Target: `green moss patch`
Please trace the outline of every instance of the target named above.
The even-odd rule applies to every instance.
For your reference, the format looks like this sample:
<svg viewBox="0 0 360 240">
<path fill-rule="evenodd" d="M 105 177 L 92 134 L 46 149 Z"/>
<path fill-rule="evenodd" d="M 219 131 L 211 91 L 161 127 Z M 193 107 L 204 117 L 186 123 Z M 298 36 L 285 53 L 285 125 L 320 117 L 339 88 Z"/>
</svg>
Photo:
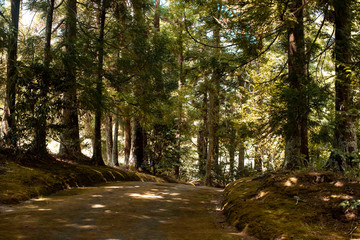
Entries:
<svg viewBox="0 0 360 240">
<path fill-rule="evenodd" d="M 356 231 L 359 224 L 359 213 L 357 209 L 339 207 L 340 203 L 346 200 L 355 200 L 360 199 L 360 186 L 358 182 L 349 180 L 341 176 L 331 172 L 299 172 L 295 173 L 283 172 L 281 173 L 272 173 L 256 178 L 244 178 L 229 184 L 225 189 L 224 212 L 227 217 L 229 223 L 245 233 L 261 239 L 345 239 L 360 237 L 360 231 Z"/>
<path fill-rule="evenodd" d="M 25 160 L 14 159 L 14 157 L 4 156 L 0 156 L 0 204 L 11 204 L 16 203 L 36 197 L 50 194 L 63 189 L 67 189 L 75 187 L 91 186 L 97 184 L 114 181 L 142 181 L 165 182 L 164 179 L 153 176 L 147 174 L 129 171 L 118 168 L 104 167 L 98 167 L 68 162 L 53 158 L 43 159 L 29 158 Z"/>
</svg>

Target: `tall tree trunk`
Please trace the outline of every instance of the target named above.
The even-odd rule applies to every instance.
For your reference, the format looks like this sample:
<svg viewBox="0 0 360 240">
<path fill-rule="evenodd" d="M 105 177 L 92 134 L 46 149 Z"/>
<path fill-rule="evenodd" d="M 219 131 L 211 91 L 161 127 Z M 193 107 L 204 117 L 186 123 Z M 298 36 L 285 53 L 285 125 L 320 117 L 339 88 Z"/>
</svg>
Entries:
<svg viewBox="0 0 360 240">
<path fill-rule="evenodd" d="M 211 174 L 212 166 L 217 159 L 218 139 L 216 133 L 218 123 L 219 103 L 218 94 L 221 75 L 221 71 L 219 66 L 216 66 L 213 72 L 209 86 L 209 109 L 208 124 L 209 144 L 209 148 L 208 157 L 206 165 L 206 170 L 205 183 L 208 187 L 212 185 L 212 178 Z M 220 47 L 220 26 L 216 22 L 213 33 L 214 37 L 214 42 L 217 47 Z M 217 16 L 219 20 L 221 13 L 221 5 L 222 0 L 218 0 L 216 5 L 217 11 Z M 215 55 L 216 59 L 220 59 L 220 48 L 216 48 Z"/>
<path fill-rule="evenodd" d="M 104 47 L 104 32 L 105 28 L 106 8 L 106 0 L 102 0 L 99 7 L 100 8 L 99 17 L 99 21 L 100 29 L 98 41 L 98 73 L 96 85 L 96 90 L 98 97 L 98 103 L 96 104 L 95 117 L 95 134 L 92 161 L 97 165 L 105 165 L 102 157 L 101 134 L 101 119 L 102 115 L 103 89 L 103 69 Z"/>
<path fill-rule="evenodd" d="M 305 47 L 304 34 L 303 11 L 303 0 L 293 0 L 295 1 L 290 1 L 289 6 L 291 12 L 293 12 L 297 21 L 291 24 L 288 30 L 288 81 L 289 87 L 293 92 L 292 96 L 288 98 L 287 106 L 288 110 L 286 132 L 286 143 L 284 167 L 286 169 L 294 169 L 300 167 L 303 163 L 303 159 L 301 155 L 302 139 L 302 131 L 308 131 L 305 129 L 301 129 L 301 120 L 304 116 L 304 105 L 306 106 L 306 102 L 302 96 L 303 79 L 306 78 L 306 64 Z M 304 142 L 302 146 L 308 146 Z M 304 123 L 308 120 L 303 119 Z"/>
<path fill-rule="evenodd" d="M 50 70 L 49 68 L 51 60 L 51 42 L 52 26 L 53 18 L 54 4 L 55 0 L 48 0 L 48 5 L 46 21 L 45 35 L 44 58 L 44 67 L 43 74 L 41 78 L 39 83 L 40 87 L 40 97 L 37 115 L 37 123 L 35 127 L 35 135 L 34 144 L 33 148 L 34 152 L 42 154 L 47 154 L 46 143 L 46 132 L 47 128 L 46 123 L 46 118 L 48 114 L 47 110 L 48 100 L 48 87 L 49 89 L 48 83 L 50 76 L 49 72 Z"/>
<path fill-rule="evenodd" d="M 147 43 L 146 44 L 147 33 L 145 27 L 145 15 L 143 7 L 143 1 L 139 0 L 131 0 L 133 8 L 134 16 L 134 22 L 135 26 L 138 31 L 133 43 L 134 43 L 134 60 L 135 64 L 141 68 L 143 65 L 143 59 L 146 54 L 144 47 Z M 134 117 L 133 124 L 132 147 L 133 151 L 133 158 L 135 161 L 135 166 L 138 170 L 142 167 L 144 160 L 143 129 L 140 122 L 141 120 L 141 114 Z M 139 101 L 141 106 L 139 107 L 144 107 L 141 102 L 143 102 L 141 99 L 144 94 L 144 79 L 148 80 L 148 76 L 143 76 L 141 70 L 138 77 L 134 79 L 134 95 L 140 98 L 141 101 Z"/>
<path fill-rule="evenodd" d="M 335 115 L 334 150 L 325 166 L 329 168 L 344 170 L 345 168 L 353 166 L 352 159 L 353 159 L 349 154 L 358 151 L 356 131 L 354 120 L 355 116 L 349 112 L 353 109 L 353 97 L 352 80 L 350 75 L 347 71 L 351 66 L 351 35 L 352 15 L 351 10 L 352 0 L 334 0 L 333 2 L 335 13 L 335 59 L 336 65 L 335 94 Z"/>
<path fill-rule="evenodd" d="M 112 166 L 114 166 L 115 165 L 112 160 L 113 144 L 113 124 L 112 115 L 110 114 L 109 113 L 106 117 L 105 127 L 106 137 L 106 163 Z"/>
<path fill-rule="evenodd" d="M 176 157 L 176 162 L 174 168 L 174 173 L 175 177 L 180 178 L 181 153 L 182 136 L 183 126 L 183 96 L 182 89 L 185 82 L 184 69 L 184 56 L 183 35 L 183 29 L 182 25 L 183 25 L 181 20 L 179 20 L 178 27 L 179 27 L 178 44 L 179 48 L 178 63 L 179 72 L 178 81 L 178 91 L 179 95 L 178 96 L 179 100 L 178 111 L 178 117 L 179 117 L 177 129 L 177 151 L 178 153 Z"/>
<path fill-rule="evenodd" d="M 119 166 L 118 155 L 118 147 L 119 123 L 118 110 L 117 108 L 116 113 L 113 126 L 113 143 L 111 159 L 112 164 L 116 166 Z"/>
<path fill-rule="evenodd" d="M 124 120 L 124 146 L 125 164 L 127 166 L 129 166 L 130 162 L 130 155 L 132 146 L 132 134 L 131 119 L 128 117 L 127 116 Z"/>
<path fill-rule="evenodd" d="M 238 172 L 237 176 L 240 177 L 241 174 L 245 168 L 245 150 L 244 141 L 245 140 L 241 139 L 239 146 L 238 164 L 237 172 Z"/>
<path fill-rule="evenodd" d="M 11 148 L 16 148 L 17 144 L 16 123 L 15 111 L 16 95 L 16 86 L 18 77 L 17 66 L 18 31 L 19 20 L 20 6 L 20 0 L 11 0 L 11 13 L 10 18 L 11 18 L 9 35 L 8 36 L 8 45 L 7 68 L 6 89 L 5 96 L 5 100 L 3 117 L 2 122 L 1 137 L 5 140 L 4 145 Z"/>
<path fill-rule="evenodd" d="M 208 113 L 207 109 L 208 101 L 208 95 L 206 91 L 203 94 L 203 100 L 201 108 L 202 121 L 202 125 L 200 127 L 197 138 L 198 164 L 199 162 L 199 175 L 202 180 L 206 175 L 206 165 L 208 153 L 208 136 L 207 131 Z"/>
<path fill-rule="evenodd" d="M 143 137 L 143 130 L 138 119 L 136 118 L 135 117 L 133 121 L 132 132 L 132 142 L 131 146 L 132 150 L 132 155 L 133 159 L 130 160 L 135 164 L 135 168 L 137 169 L 141 169 L 143 163 L 144 157 Z"/>
<path fill-rule="evenodd" d="M 66 23 L 65 40 L 66 54 L 64 59 L 65 73 L 66 71 L 65 80 L 65 88 L 63 96 L 64 103 L 63 116 L 63 125 L 64 127 L 61 138 L 60 151 L 59 151 L 61 155 L 76 155 L 81 154 L 79 131 L 78 110 L 77 94 L 76 73 L 76 59 L 77 57 L 75 43 L 76 45 L 76 35 L 77 11 L 76 0 L 67 0 L 66 9 Z"/>
<path fill-rule="evenodd" d="M 228 149 L 229 153 L 229 173 L 230 179 L 232 182 L 234 175 L 235 158 L 235 138 L 231 137 L 229 147 Z M 235 133 L 235 130 L 234 131 Z"/>
</svg>

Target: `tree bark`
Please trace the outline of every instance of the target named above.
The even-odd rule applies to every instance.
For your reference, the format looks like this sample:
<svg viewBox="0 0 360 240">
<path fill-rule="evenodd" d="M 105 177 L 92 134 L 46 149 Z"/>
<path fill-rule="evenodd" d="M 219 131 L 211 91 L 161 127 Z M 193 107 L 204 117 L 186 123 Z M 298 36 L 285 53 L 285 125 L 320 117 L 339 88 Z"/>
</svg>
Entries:
<svg viewBox="0 0 360 240">
<path fill-rule="evenodd" d="M 138 119 L 134 118 L 133 122 L 132 131 L 132 154 L 133 158 L 131 162 L 132 162 L 135 164 L 135 168 L 139 170 L 142 167 L 144 155 L 143 138 L 143 130 Z"/>
<path fill-rule="evenodd" d="M 258 147 L 255 147 L 255 151 L 254 164 L 254 169 L 259 172 L 262 172 L 262 156 L 261 152 L 260 152 Z"/>
<path fill-rule="evenodd" d="M 238 172 L 237 176 L 240 177 L 241 174 L 245 168 L 245 151 L 244 140 L 241 140 L 240 144 L 239 145 L 239 150 L 238 161 L 238 165 L 237 172 Z"/>
<path fill-rule="evenodd" d="M 117 109 L 116 113 L 113 126 L 113 144 L 111 160 L 113 165 L 115 166 L 119 166 L 118 153 L 118 147 L 119 123 L 118 111 Z"/>
<path fill-rule="evenodd" d="M 10 30 L 8 37 L 8 45 L 7 68 L 6 88 L 5 97 L 4 110 L 2 122 L 1 136 L 4 140 L 4 146 L 11 148 L 16 148 L 18 139 L 17 140 L 16 127 L 15 107 L 16 101 L 16 88 L 18 76 L 17 65 L 18 34 L 19 17 L 20 9 L 20 0 L 11 0 Z"/>
<path fill-rule="evenodd" d="M 289 6 L 291 12 L 293 12 L 297 22 L 290 23 L 288 31 L 288 81 L 289 87 L 293 93 L 292 96 L 288 96 L 287 107 L 288 109 L 286 131 L 286 143 L 284 167 L 286 169 L 294 169 L 298 168 L 303 164 L 304 160 L 303 156 L 301 155 L 302 147 L 308 146 L 306 142 L 302 142 L 308 139 L 302 139 L 302 132 L 308 131 L 305 129 L 301 129 L 301 122 L 305 123 L 308 119 L 304 119 L 304 108 L 307 104 L 302 95 L 304 79 L 306 76 L 306 66 L 305 45 L 304 34 L 303 11 L 303 0 L 293 0 L 295 1 L 290 1 Z M 307 125 L 302 126 L 306 127 Z"/>
<path fill-rule="evenodd" d="M 221 74 L 219 66 L 216 66 L 213 72 L 209 85 L 209 109 L 208 124 L 209 144 L 209 148 L 208 157 L 206 165 L 206 170 L 205 183 L 208 187 L 212 185 L 212 176 L 211 169 L 212 171 L 212 166 L 217 158 L 218 140 L 216 133 L 218 122 L 218 117 L 219 105 L 218 94 Z M 219 47 L 220 45 L 220 27 L 217 22 L 213 31 L 215 45 Z M 219 20 L 221 13 L 221 7 L 217 6 L 223 1 L 218 0 L 218 4 L 216 4 L 217 10 L 217 16 Z M 216 48 L 215 53 L 216 59 L 219 59 L 220 55 L 220 48 Z"/>
<path fill-rule="evenodd" d="M 131 165 L 130 164 L 130 154 L 132 146 L 132 134 L 131 119 L 127 117 L 127 118 L 124 119 L 124 142 L 125 140 L 124 146 L 125 164 L 127 166 Z"/>
<path fill-rule="evenodd" d="M 64 86 L 65 88 L 63 96 L 64 105 L 63 114 L 63 125 L 64 127 L 61 138 L 60 151 L 59 150 L 60 155 L 76 155 L 81 154 L 79 131 L 78 110 L 77 92 L 76 75 L 76 58 L 77 58 L 75 45 L 76 41 L 77 33 L 76 27 L 77 19 L 77 11 L 76 0 L 67 0 L 66 9 L 66 27 L 65 36 L 64 43 L 65 41 L 66 54 L 64 59 L 65 73 L 65 82 Z"/>
<path fill-rule="evenodd" d="M 50 77 L 49 70 L 51 59 L 51 42 L 52 26 L 53 18 L 54 4 L 55 0 L 48 0 L 48 5 L 46 21 L 45 35 L 44 58 L 44 65 L 43 74 L 41 78 L 39 83 L 40 87 L 40 91 L 39 106 L 37 107 L 38 111 L 36 115 L 37 119 L 37 123 L 35 127 L 35 137 L 33 145 L 33 149 L 35 153 L 42 154 L 47 154 L 46 141 L 46 133 L 47 127 L 46 120 L 48 113 L 47 109 L 48 103 L 48 90 L 49 86 L 48 82 Z"/>
<path fill-rule="evenodd" d="M 335 120 L 334 143 L 334 150 L 325 166 L 329 168 L 342 170 L 353 166 L 351 153 L 358 151 L 356 131 L 354 122 L 355 116 L 350 112 L 354 108 L 353 101 L 353 97 L 352 80 L 350 75 L 347 70 L 351 69 L 351 33 L 352 17 L 351 8 L 352 0 L 334 0 L 333 2 L 335 13 L 335 60 L 336 66 L 335 70 L 336 74 L 335 85 Z"/>
<path fill-rule="evenodd" d="M 230 179 L 232 182 L 234 175 L 235 158 L 235 136 L 231 136 L 228 150 L 229 152 L 229 173 Z M 235 128 L 234 131 L 235 133 Z"/>
<path fill-rule="evenodd" d="M 113 144 L 113 123 L 112 115 L 110 114 L 108 114 L 106 118 L 105 126 L 106 138 L 106 163 L 112 166 L 116 166 L 115 165 L 112 160 Z"/>
<path fill-rule="evenodd" d="M 103 88 L 103 74 L 104 42 L 105 19 L 106 17 L 106 0 L 102 0 L 99 7 L 100 8 L 99 17 L 99 21 L 100 29 L 98 41 L 98 73 L 96 85 L 96 90 L 98 97 L 98 103 L 96 104 L 95 115 L 95 134 L 92 161 L 97 165 L 104 165 L 102 154 L 101 137 L 101 120 L 102 116 Z"/>
</svg>

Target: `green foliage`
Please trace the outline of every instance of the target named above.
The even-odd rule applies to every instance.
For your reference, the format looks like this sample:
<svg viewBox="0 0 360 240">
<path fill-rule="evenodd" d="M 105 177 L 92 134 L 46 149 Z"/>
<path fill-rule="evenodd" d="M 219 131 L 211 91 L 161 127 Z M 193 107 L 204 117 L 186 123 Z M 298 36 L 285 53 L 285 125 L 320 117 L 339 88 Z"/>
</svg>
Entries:
<svg viewBox="0 0 360 240">
<path fill-rule="evenodd" d="M 360 200 L 357 200 L 353 199 L 351 200 L 346 200 L 342 202 L 337 206 L 340 208 L 354 210 L 358 209 L 358 208 L 360 205 Z"/>
</svg>

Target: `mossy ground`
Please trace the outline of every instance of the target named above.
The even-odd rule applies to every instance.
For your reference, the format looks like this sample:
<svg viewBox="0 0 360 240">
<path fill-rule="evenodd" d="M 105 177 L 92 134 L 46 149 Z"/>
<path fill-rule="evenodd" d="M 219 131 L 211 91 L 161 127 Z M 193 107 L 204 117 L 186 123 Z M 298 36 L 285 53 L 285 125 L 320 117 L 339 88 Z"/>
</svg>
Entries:
<svg viewBox="0 0 360 240">
<path fill-rule="evenodd" d="M 282 172 L 280 173 L 270 173 L 257 178 L 244 178 L 229 184 L 225 190 L 224 211 L 227 217 L 229 223 L 245 233 L 260 239 L 360 239 L 360 231 L 357 231 L 360 220 L 358 209 L 342 208 L 338 205 L 345 200 L 356 200 L 360 199 L 360 184 L 356 181 L 352 181 L 340 175 L 330 172 L 300 172 L 294 173 Z"/>
<path fill-rule="evenodd" d="M 142 181 L 165 182 L 164 179 L 138 172 L 125 170 L 119 168 L 103 167 L 98 167 L 76 163 L 71 161 L 49 156 L 45 158 L 40 159 L 33 156 L 16 156 L 0 155 L 0 204 L 12 204 L 16 203 L 40 196 L 48 195 L 57 191 L 74 187 L 91 186 L 97 184 L 114 181 Z"/>
</svg>

